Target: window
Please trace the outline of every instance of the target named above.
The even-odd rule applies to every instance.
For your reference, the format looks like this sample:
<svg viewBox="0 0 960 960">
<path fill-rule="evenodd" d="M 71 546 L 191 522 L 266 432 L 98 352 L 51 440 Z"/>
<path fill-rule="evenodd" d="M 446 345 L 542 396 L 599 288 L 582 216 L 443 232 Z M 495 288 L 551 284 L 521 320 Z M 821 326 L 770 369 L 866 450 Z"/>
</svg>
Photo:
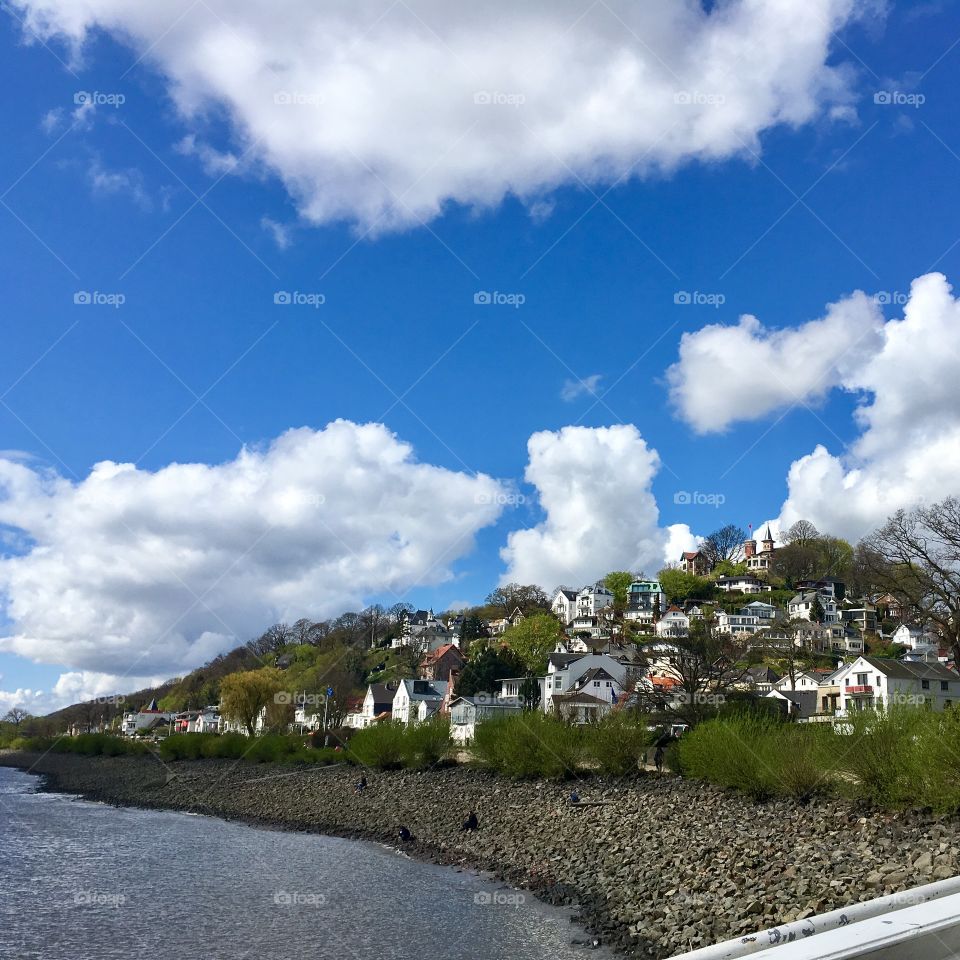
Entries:
<svg viewBox="0 0 960 960">
<path fill-rule="evenodd" d="M 930 681 L 925 679 L 921 681 L 921 686 L 923 690 L 930 690 Z"/>
<path fill-rule="evenodd" d="M 940 690 L 943 692 L 949 692 L 949 681 L 940 681 Z"/>
</svg>

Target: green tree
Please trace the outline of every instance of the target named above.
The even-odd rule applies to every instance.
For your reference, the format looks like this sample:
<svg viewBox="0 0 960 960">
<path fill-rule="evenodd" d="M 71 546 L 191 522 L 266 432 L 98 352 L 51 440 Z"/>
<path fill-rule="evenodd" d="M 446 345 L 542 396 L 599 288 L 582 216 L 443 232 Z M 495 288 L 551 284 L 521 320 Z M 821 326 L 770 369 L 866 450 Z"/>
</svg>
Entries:
<svg viewBox="0 0 960 960">
<path fill-rule="evenodd" d="M 473 641 L 484 638 L 487 636 L 483 621 L 480 617 L 471 614 L 464 617 L 461 622 L 459 631 L 460 649 L 464 654 L 468 654 Z"/>
<path fill-rule="evenodd" d="M 276 697 L 283 690 L 284 680 L 282 672 L 275 667 L 266 667 L 258 670 L 228 675 L 221 680 L 221 713 L 229 720 L 243 725 L 251 737 L 255 734 L 257 717 Z"/>
<path fill-rule="evenodd" d="M 603 578 L 603 585 L 613 594 L 614 602 L 614 612 L 619 615 L 625 611 L 628 603 L 629 595 L 629 587 L 635 578 L 634 574 L 627 571 L 612 571 Z"/>
<path fill-rule="evenodd" d="M 529 671 L 538 675 L 545 671 L 549 654 L 553 652 L 558 642 L 564 635 L 561 625 L 553 615 L 546 613 L 532 614 L 505 631 L 502 639 L 523 662 Z"/>
<path fill-rule="evenodd" d="M 677 569 L 667 568 L 659 572 L 659 582 L 669 601 L 683 601 L 689 599 L 710 600 L 715 592 L 715 586 L 711 581 Z"/>
<path fill-rule="evenodd" d="M 526 677 L 519 689 L 519 696 L 523 703 L 523 708 L 528 711 L 536 709 L 542 699 L 541 688 L 538 678 L 531 674 Z"/>
<path fill-rule="evenodd" d="M 810 617 L 811 621 L 821 625 L 823 624 L 826 616 L 826 612 L 820 599 L 819 595 L 815 595 L 811 604 Z"/>
<path fill-rule="evenodd" d="M 526 668 L 522 660 L 510 649 L 487 647 L 480 651 L 465 665 L 456 685 L 456 693 L 461 696 L 472 696 L 481 692 L 496 693 L 500 680 L 519 676 L 525 673 Z"/>
<path fill-rule="evenodd" d="M 815 546 L 819 556 L 819 563 L 818 578 L 832 576 L 846 582 L 851 574 L 854 553 L 852 545 L 842 538 L 830 536 L 822 536 L 816 541 Z"/>
</svg>

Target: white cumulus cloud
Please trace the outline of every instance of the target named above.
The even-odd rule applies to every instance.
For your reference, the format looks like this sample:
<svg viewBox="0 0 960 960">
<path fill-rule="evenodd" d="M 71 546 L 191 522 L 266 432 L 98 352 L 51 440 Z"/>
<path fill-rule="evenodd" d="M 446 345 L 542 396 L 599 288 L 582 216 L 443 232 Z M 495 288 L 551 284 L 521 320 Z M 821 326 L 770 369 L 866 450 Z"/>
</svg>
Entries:
<svg viewBox="0 0 960 960">
<path fill-rule="evenodd" d="M 408 226 L 436 217 L 449 201 L 483 208 L 513 193 L 541 212 L 545 193 L 560 183 L 613 181 L 652 170 L 668 170 L 690 159 L 715 160 L 758 149 L 759 134 L 776 125 L 796 126 L 850 103 L 850 75 L 835 37 L 852 19 L 881 6 L 874 0 L 730 0 L 706 10 L 698 0 L 654 4 L 615 0 L 591 6 L 569 0 L 467 4 L 438 0 L 333 0 L 324 4 L 290 0 L 281 9 L 266 0 L 170 0 L 164 3 L 123 0 L 12 0 L 13 9 L 25 19 L 25 37 L 65 41 L 77 54 L 86 38 L 106 31 L 166 78 L 170 95 L 188 130 L 186 141 L 200 157 L 238 159 L 226 169 L 258 167 L 278 174 L 308 221 L 347 220 L 380 230 Z M 232 143 L 203 143 L 222 117 L 230 124 Z"/>
<path fill-rule="evenodd" d="M 454 562 L 471 550 L 476 532 L 498 519 L 507 491 L 498 481 L 417 462 L 411 448 L 380 424 L 358 425 L 341 419 L 318 431 L 305 428 L 290 430 L 262 449 L 247 449 L 223 464 L 185 463 L 147 472 L 130 464 L 101 462 L 79 483 L 27 463 L 0 459 L 0 525 L 14 546 L 0 561 L 0 607 L 11 627 L 0 648 L 38 661 L 66 665 L 73 671 L 60 679 L 61 694 L 112 692 L 116 676 L 133 678 L 123 686 L 132 690 L 142 679 L 182 672 L 251 637 L 275 620 L 307 616 L 319 618 L 362 605 L 366 596 L 449 580 Z"/>
<path fill-rule="evenodd" d="M 874 354 L 883 341 L 883 314 L 876 301 L 859 292 L 828 306 L 825 316 L 793 328 L 767 329 L 755 316 L 742 315 L 736 325 L 711 324 L 681 337 L 678 361 L 666 371 L 671 399 L 679 415 L 699 433 L 720 431 L 737 421 L 758 419 L 793 404 L 817 402 L 836 386 L 846 384 L 865 358 Z"/>
<path fill-rule="evenodd" d="M 880 347 L 845 377 L 843 387 L 864 392 L 864 399 L 854 415 L 863 431 L 849 449 L 836 456 L 821 445 L 792 464 L 788 477 L 789 494 L 781 513 L 781 530 L 800 517 L 812 520 L 820 529 L 858 539 L 896 510 L 957 493 L 960 474 L 960 392 L 955 384 L 960 363 L 960 305 L 944 275 L 934 272 L 914 280 L 902 317 L 885 323 Z"/>
<path fill-rule="evenodd" d="M 501 554 L 508 567 L 501 581 L 537 583 L 549 590 L 560 583 L 573 584 L 594 580 L 613 569 L 658 571 L 663 565 L 668 537 L 658 526 L 659 511 L 650 487 L 661 462 L 633 424 L 596 428 L 568 426 L 556 432 L 544 431 L 533 434 L 528 443 L 529 462 L 524 475 L 527 482 L 535 486 L 545 519 L 534 527 L 511 532 Z M 677 544 L 676 534 L 671 532 L 670 541 Z"/>
</svg>

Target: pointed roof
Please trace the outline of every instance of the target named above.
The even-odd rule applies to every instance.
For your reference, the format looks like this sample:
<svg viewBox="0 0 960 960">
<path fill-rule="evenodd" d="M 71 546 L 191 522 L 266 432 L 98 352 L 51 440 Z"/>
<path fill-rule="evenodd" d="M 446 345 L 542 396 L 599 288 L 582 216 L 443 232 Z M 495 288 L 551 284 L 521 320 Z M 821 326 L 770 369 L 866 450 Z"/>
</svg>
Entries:
<svg viewBox="0 0 960 960">
<path fill-rule="evenodd" d="M 774 539 L 771 534 L 770 528 L 768 522 L 765 533 L 764 541 L 768 541 L 772 542 Z"/>
</svg>

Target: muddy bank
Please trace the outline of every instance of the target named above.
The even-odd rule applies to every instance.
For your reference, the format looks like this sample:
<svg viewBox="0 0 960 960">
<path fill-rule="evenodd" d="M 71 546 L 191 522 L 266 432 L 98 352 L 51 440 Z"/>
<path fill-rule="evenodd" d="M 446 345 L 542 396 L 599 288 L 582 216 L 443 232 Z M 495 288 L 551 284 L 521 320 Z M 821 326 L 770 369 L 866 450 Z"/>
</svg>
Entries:
<svg viewBox="0 0 960 960">
<path fill-rule="evenodd" d="M 151 758 L 92 758 L 49 754 L 43 757 L 6 753 L 0 762 L 44 775 L 44 787 L 119 805 L 181 810 L 279 827 L 396 843 L 399 824 L 406 825 L 416 838 L 407 851 L 426 860 L 487 870 L 554 903 L 580 903 L 583 924 L 602 941 L 633 956 L 657 958 L 960 873 L 960 822 L 955 818 L 937 818 L 918 812 L 892 814 L 861 811 L 842 801 L 822 801 L 803 806 L 783 800 L 760 805 L 714 788 L 670 777 L 583 781 L 576 787 L 586 806 L 570 808 L 569 785 L 513 782 L 462 767 L 428 772 L 367 772 L 368 790 L 355 795 L 356 768 L 292 768 L 214 760 L 162 763 Z M 474 834 L 459 831 L 468 810 L 476 810 L 481 828 Z"/>
</svg>

